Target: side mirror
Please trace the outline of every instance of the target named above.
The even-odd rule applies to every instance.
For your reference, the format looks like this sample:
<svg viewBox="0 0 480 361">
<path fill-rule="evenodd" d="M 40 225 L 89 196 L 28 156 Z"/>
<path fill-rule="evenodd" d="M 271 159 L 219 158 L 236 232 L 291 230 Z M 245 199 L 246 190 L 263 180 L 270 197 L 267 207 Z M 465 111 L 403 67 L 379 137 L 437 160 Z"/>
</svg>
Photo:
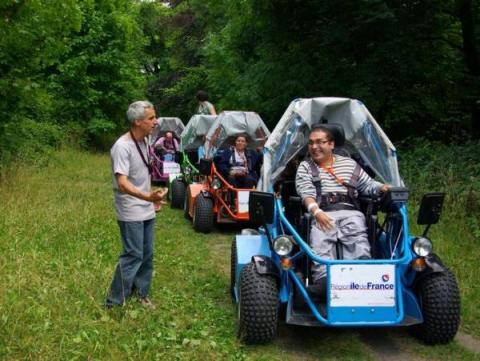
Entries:
<svg viewBox="0 0 480 361">
<path fill-rule="evenodd" d="M 212 160 L 210 159 L 201 159 L 199 165 L 199 172 L 202 176 L 203 175 L 207 176 L 211 174 Z"/>
<path fill-rule="evenodd" d="M 274 216 L 275 198 L 274 194 L 265 192 L 251 191 L 249 195 L 249 217 L 251 222 L 262 225 L 266 223 L 273 223 Z"/>
<path fill-rule="evenodd" d="M 423 196 L 420 207 L 417 223 L 420 225 L 430 225 L 438 223 L 441 213 L 445 196 L 445 193 L 428 193 Z"/>
<path fill-rule="evenodd" d="M 184 155 L 183 152 L 179 151 L 176 151 L 175 154 L 175 162 L 180 164 L 183 163 L 183 159 Z"/>
</svg>

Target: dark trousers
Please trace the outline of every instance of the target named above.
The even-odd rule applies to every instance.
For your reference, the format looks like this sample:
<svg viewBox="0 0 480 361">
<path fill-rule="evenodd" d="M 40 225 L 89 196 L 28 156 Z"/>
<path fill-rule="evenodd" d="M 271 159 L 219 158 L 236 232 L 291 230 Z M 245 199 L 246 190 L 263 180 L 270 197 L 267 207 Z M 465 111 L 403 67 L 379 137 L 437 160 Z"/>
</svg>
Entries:
<svg viewBox="0 0 480 361">
<path fill-rule="evenodd" d="M 255 186 L 256 186 L 256 179 L 249 175 L 242 177 L 234 177 L 230 176 L 228 177 L 228 181 L 233 187 L 238 188 L 251 188 Z"/>
<path fill-rule="evenodd" d="M 123 305 L 134 289 L 138 292 L 138 296 L 143 298 L 147 296 L 149 292 L 153 269 L 153 239 L 155 218 L 149 220 L 133 222 L 118 221 L 123 247 L 123 251 L 119 258 L 110 289 L 109 293 L 106 300 L 106 305 Z"/>
</svg>

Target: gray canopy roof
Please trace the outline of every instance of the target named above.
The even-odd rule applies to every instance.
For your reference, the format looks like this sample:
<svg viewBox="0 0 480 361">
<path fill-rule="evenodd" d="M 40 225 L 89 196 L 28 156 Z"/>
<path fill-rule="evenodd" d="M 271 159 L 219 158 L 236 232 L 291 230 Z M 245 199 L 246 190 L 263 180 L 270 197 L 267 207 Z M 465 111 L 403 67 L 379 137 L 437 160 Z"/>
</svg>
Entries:
<svg viewBox="0 0 480 361">
<path fill-rule="evenodd" d="M 265 144 L 266 151 L 264 155 L 264 163 L 258 188 L 264 191 L 269 191 L 289 162 L 301 153 L 305 152 L 311 127 L 316 124 L 323 123 L 336 123 L 343 127 L 345 134 L 345 147 L 351 154 L 356 153 L 370 166 L 378 177 L 384 182 L 396 186 L 402 185 L 397 165 L 396 149 L 363 103 L 357 100 L 344 98 L 314 98 L 310 99 L 297 99 L 292 101 Z"/>
<path fill-rule="evenodd" d="M 193 115 L 190 119 L 186 126 L 181 135 L 181 146 L 183 150 L 196 149 L 201 146 L 205 144 L 205 137 L 208 131 L 214 122 L 217 116 L 209 115 Z"/>
<path fill-rule="evenodd" d="M 173 132 L 175 137 L 178 139 L 180 136 L 184 128 L 184 126 L 180 118 L 176 117 L 158 117 L 157 120 L 157 125 L 149 139 L 150 144 L 154 143 L 167 132 L 169 131 Z"/>
<path fill-rule="evenodd" d="M 235 136 L 243 133 L 248 135 L 248 146 L 256 149 L 264 146 L 266 140 L 270 134 L 270 132 L 258 114 L 254 112 L 236 111 L 223 111 L 217 118 L 207 133 L 205 145 L 206 155 L 209 158 L 213 157 L 215 150 L 221 147 L 232 145 Z"/>
</svg>

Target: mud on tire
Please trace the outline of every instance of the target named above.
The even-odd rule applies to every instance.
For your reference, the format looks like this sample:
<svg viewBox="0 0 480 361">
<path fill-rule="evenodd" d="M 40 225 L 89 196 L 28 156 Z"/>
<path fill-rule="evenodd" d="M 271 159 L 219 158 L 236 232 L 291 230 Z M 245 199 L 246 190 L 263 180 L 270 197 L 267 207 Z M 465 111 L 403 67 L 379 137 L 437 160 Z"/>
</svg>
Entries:
<svg viewBox="0 0 480 361">
<path fill-rule="evenodd" d="M 422 311 L 424 322 L 421 324 L 412 326 L 409 331 L 412 335 L 428 344 L 445 344 L 452 341 L 457 332 L 460 321 L 460 298 L 458 286 L 455 277 L 451 271 L 448 270 L 443 273 L 433 273 L 428 275 L 420 281 L 416 289 Z"/>
<path fill-rule="evenodd" d="M 182 209 L 186 195 L 186 188 L 185 184 L 181 181 L 177 179 L 174 179 L 171 185 L 171 208 Z"/>
<path fill-rule="evenodd" d="M 278 310 L 279 306 L 277 284 L 274 276 L 268 275 L 261 275 L 256 272 L 254 263 L 250 263 L 243 268 L 241 273 L 240 282 L 239 319 L 239 328 L 238 335 L 241 341 L 250 344 L 260 344 L 269 342 L 273 340 L 277 333 L 278 321 Z"/>
<path fill-rule="evenodd" d="M 196 198 L 195 203 L 193 221 L 193 226 L 195 230 L 200 232 L 207 233 L 211 231 L 213 227 L 213 221 L 214 217 L 213 210 L 213 203 L 211 199 L 206 197 L 202 194 L 199 194 Z"/>
</svg>

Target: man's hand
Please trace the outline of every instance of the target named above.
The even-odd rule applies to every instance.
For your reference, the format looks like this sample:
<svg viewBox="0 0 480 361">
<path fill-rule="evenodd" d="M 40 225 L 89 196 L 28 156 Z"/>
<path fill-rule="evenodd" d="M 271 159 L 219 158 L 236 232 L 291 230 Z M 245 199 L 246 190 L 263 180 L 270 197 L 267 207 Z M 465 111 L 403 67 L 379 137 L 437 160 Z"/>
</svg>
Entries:
<svg viewBox="0 0 480 361">
<path fill-rule="evenodd" d="M 163 200 L 165 196 L 168 191 L 168 189 L 160 189 L 149 193 L 148 200 L 148 201 L 153 202 L 155 202 Z"/>
<path fill-rule="evenodd" d="M 334 223 L 333 219 L 328 216 L 325 212 L 319 212 L 315 217 L 317 224 L 318 228 L 319 228 L 324 231 L 328 231 L 334 227 Z"/>
</svg>

